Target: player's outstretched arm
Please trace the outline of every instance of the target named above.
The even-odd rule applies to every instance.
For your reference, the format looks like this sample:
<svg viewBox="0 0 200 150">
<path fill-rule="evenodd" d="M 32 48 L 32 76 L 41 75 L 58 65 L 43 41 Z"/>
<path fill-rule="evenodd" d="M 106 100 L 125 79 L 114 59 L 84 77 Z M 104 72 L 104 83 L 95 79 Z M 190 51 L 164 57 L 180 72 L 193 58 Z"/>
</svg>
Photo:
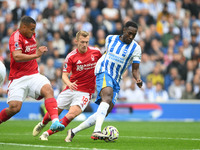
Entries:
<svg viewBox="0 0 200 150">
<path fill-rule="evenodd" d="M 132 66 L 132 74 L 134 78 L 136 81 L 137 86 L 140 88 L 141 88 L 143 83 L 141 79 L 140 78 L 139 67 L 139 63 L 133 63 Z"/>
<path fill-rule="evenodd" d="M 12 52 L 13 57 L 16 62 L 24 62 L 32 60 L 40 57 L 44 52 L 48 51 L 47 47 L 43 46 L 42 46 L 38 48 L 36 52 L 36 54 L 29 55 L 22 53 L 22 50 L 17 50 Z"/>
</svg>

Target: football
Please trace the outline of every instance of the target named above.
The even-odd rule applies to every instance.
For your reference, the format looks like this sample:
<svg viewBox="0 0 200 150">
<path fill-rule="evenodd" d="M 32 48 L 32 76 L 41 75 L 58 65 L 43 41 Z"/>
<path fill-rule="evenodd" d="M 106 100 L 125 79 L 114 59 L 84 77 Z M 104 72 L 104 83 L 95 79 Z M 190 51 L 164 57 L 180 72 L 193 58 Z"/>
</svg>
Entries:
<svg viewBox="0 0 200 150">
<path fill-rule="evenodd" d="M 103 129 L 102 133 L 109 136 L 108 139 L 104 140 L 107 142 L 111 141 L 112 142 L 116 141 L 117 140 L 119 136 L 119 132 L 116 127 L 112 126 L 107 126 Z"/>
</svg>

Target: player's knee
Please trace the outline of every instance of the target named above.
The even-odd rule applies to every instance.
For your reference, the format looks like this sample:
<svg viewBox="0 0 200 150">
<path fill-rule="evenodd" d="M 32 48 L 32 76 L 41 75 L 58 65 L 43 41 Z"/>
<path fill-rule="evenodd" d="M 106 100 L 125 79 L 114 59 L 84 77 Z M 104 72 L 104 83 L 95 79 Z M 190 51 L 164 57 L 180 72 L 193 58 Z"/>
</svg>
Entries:
<svg viewBox="0 0 200 150">
<path fill-rule="evenodd" d="M 19 105 L 10 105 L 9 107 L 10 113 L 14 115 L 14 114 L 18 113 L 21 109 L 21 106 Z"/>
<path fill-rule="evenodd" d="M 107 88 L 107 90 L 102 91 L 101 94 L 102 101 L 107 102 L 109 105 L 112 101 L 113 96 L 113 92 L 112 89 Z"/>
<path fill-rule="evenodd" d="M 107 96 L 109 95 L 105 96 L 102 98 L 102 102 L 105 102 L 109 104 L 112 103 L 112 96 Z"/>
<path fill-rule="evenodd" d="M 50 85 L 45 85 L 42 87 L 41 94 L 46 98 L 44 99 L 49 98 L 54 96 L 53 93 L 54 93 L 53 90 Z"/>
<path fill-rule="evenodd" d="M 46 90 L 46 95 L 53 95 L 53 89 L 52 88 L 48 88 L 47 92 Z"/>
</svg>

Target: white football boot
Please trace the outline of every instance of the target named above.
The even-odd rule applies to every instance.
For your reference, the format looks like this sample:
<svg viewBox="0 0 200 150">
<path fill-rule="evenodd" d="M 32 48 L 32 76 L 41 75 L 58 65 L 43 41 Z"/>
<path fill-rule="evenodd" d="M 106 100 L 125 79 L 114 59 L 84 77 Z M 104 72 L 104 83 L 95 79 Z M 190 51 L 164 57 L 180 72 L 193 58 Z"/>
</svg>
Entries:
<svg viewBox="0 0 200 150">
<path fill-rule="evenodd" d="M 39 138 L 40 140 L 44 141 L 48 141 L 48 136 L 49 136 L 48 132 L 45 131 Z"/>
<path fill-rule="evenodd" d="M 42 122 L 40 122 L 34 127 L 33 131 L 32 135 L 33 133 L 33 136 L 37 136 L 42 130 L 45 126 L 46 125 L 42 125 Z"/>
<path fill-rule="evenodd" d="M 67 132 L 67 137 L 65 138 L 65 142 L 72 142 L 72 140 L 75 135 L 72 131 L 72 129 L 69 129 Z"/>
</svg>

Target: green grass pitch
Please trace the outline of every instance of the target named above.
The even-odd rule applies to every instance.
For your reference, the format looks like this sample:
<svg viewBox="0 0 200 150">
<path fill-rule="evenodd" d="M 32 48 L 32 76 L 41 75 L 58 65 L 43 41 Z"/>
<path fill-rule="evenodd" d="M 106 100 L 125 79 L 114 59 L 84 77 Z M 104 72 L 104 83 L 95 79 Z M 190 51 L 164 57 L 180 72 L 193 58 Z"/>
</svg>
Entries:
<svg viewBox="0 0 200 150">
<path fill-rule="evenodd" d="M 0 125 L 0 150 L 55 150 L 59 149 L 86 150 L 150 150 L 200 150 L 200 122 L 152 122 L 146 121 L 142 122 L 104 122 L 103 127 L 108 125 L 112 125 L 116 127 L 119 131 L 119 139 L 115 142 L 106 142 L 99 140 L 93 141 L 90 137 L 93 131 L 94 127 L 85 130 L 80 132 L 76 135 L 71 143 L 66 143 L 64 140 L 68 129 L 77 126 L 80 122 L 75 121 L 70 123 L 68 127 L 63 131 L 50 136 L 48 141 L 40 141 L 39 136 L 35 137 L 32 136 L 32 130 L 34 126 L 39 122 L 37 121 L 14 121 L 10 120 Z M 44 131 L 49 128 L 50 124 L 45 127 Z"/>
</svg>

